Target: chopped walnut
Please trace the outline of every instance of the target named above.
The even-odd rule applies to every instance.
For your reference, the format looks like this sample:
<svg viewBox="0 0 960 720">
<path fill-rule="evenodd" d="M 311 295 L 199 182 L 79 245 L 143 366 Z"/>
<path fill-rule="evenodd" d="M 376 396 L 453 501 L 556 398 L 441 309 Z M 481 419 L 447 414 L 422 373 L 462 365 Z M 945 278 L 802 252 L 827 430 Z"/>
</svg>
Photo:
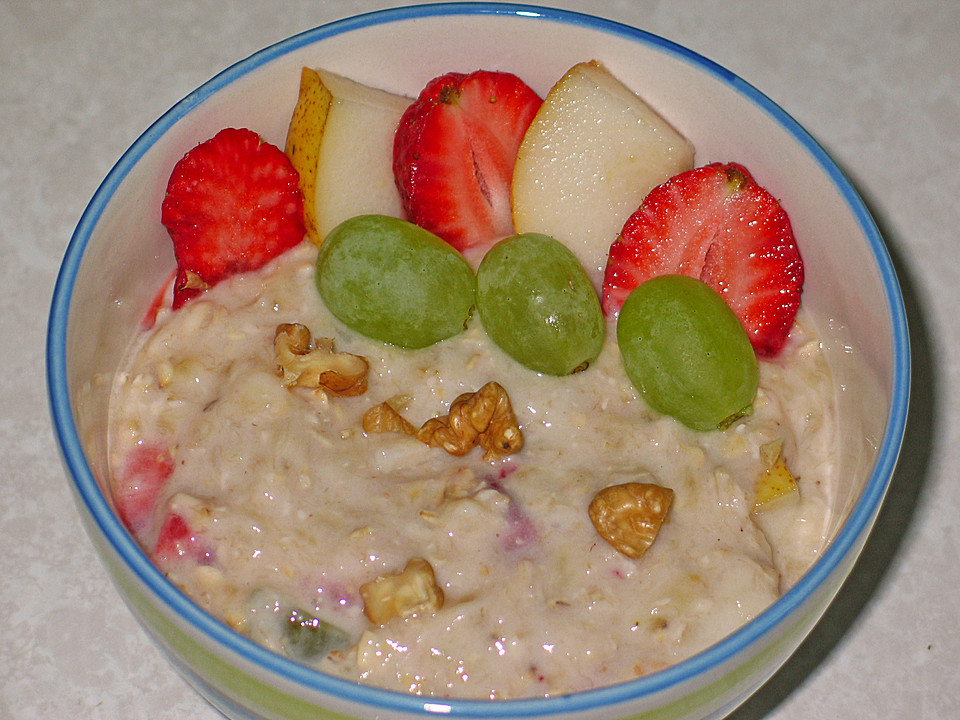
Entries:
<svg viewBox="0 0 960 720">
<path fill-rule="evenodd" d="M 369 434 L 387 432 L 396 432 L 409 435 L 417 435 L 417 430 L 414 425 L 404 418 L 400 414 L 394 407 L 387 402 L 383 402 L 371 408 L 364 413 L 362 420 L 362 426 L 365 433 Z"/>
<path fill-rule="evenodd" d="M 444 596 L 442 589 L 437 584 L 432 566 L 422 558 L 416 557 L 409 560 L 402 572 L 381 576 L 375 580 L 361 585 L 359 590 L 364 603 L 364 613 L 373 624 L 382 625 L 396 617 L 412 617 L 425 613 L 435 612 L 443 606 Z"/>
<path fill-rule="evenodd" d="M 475 392 L 462 394 L 451 404 L 448 415 L 430 419 L 418 431 L 417 436 L 421 441 L 433 447 L 441 447 L 449 453 L 458 456 L 465 454 L 477 444 L 484 450 L 484 459 L 488 460 L 518 452 L 523 444 L 523 437 L 513 412 L 508 395 L 502 386 L 495 382 L 489 382 Z"/>
<path fill-rule="evenodd" d="M 368 364 L 365 358 L 347 353 L 334 352 L 332 339 L 320 338 L 314 341 L 308 328 L 300 323 L 284 323 L 277 326 L 274 344 L 277 367 L 286 387 L 322 388 L 336 395 L 347 396 L 361 395 L 366 392 Z"/>
<path fill-rule="evenodd" d="M 653 483 L 632 482 L 607 487 L 597 493 L 589 506 L 589 516 L 598 533 L 617 550 L 634 559 L 641 557 L 653 543 L 668 512 L 673 498 L 673 490 Z"/>
<path fill-rule="evenodd" d="M 478 445 L 484 450 L 484 460 L 490 460 L 517 452 L 523 447 L 523 437 L 515 417 L 506 391 L 497 382 L 489 382 L 475 392 L 462 394 L 451 404 L 448 415 L 433 418 L 424 423 L 418 431 L 391 404 L 385 402 L 371 408 L 364 414 L 362 421 L 364 431 L 369 434 L 380 432 L 397 432 L 415 436 L 422 442 L 432 447 L 439 447 L 456 456 L 462 456 Z"/>
</svg>

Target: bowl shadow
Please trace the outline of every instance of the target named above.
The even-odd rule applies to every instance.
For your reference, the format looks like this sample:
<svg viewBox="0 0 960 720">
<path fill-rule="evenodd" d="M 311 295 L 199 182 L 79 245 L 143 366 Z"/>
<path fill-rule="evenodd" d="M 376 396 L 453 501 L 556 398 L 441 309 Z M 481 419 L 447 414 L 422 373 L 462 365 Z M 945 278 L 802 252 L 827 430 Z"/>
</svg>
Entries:
<svg viewBox="0 0 960 720">
<path fill-rule="evenodd" d="M 875 211 L 868 198 L 862 195 L 885 241 L 899 280 L 904 302 L 911 348 L 911 393 L 902 448 L 892 480 L 874 527 L 855 566 L 835 599 L 819 622 L 793 655 L 760 689 L 729 716 L 727 720 L 759 720 L 767 716 L 807 679 L 834 650 L 873 596 L 895 559 L 914 514 L 928 474 L 936 428 L 940 423 L 936 403 L 938 380 L 931 339 L 917 285 L 906 261 L 896 250 L 905 244 L 890 230 L 881 213 Z"/>
</svg>

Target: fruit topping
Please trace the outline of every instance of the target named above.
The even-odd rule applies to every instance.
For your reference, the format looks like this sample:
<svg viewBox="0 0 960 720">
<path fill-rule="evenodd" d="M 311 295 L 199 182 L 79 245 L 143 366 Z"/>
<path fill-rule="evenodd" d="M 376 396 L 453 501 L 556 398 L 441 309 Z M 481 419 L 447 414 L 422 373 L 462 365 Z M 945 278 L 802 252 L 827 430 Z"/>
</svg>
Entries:
<svg viewBox="0 0 960 720">
<path fill-rule="evenodd" d="M 788 467 L 782 450 L 783 446 L 782 438 L 764 444 L 760 448 L 760 457 L 763 469 L 758 477 L 755 485 L 754 510 L 759 511 L 769 509 L 780 502 L 790 498 L 799 499 L 799 487 L 796 479 Z"/>
<path fill-rule="evenodd" d="M 215 521 L 213 505 L 209 501 L 184 493 L 176 493 L 168 502 L 166 512 L 151 558 L 165 571 L 173 568 L 175 563 L 185 560 L 188 565 L 201 566 L 209 566 L 217 563 L 213 544 L 208 537 L 208 530 Z"/>
<path fill-rule="evenodd" d="M 552 375 L 565 375 L 586 369 L 596 358 L 602 348 L 605 332 L 605 322 L 595 288 L 575 255 L 561 243 L 548 236 L 530 233 L 511 237 L 497 243 L 485 255 L 477 271 L 477 308 L 485 330 L 492 340 L 507 354 L 530 369 Z"/>
<path fill-rule="evenodd" d="M 449 73 L 431 80 L 402 116 L 396 132 L 393 154 L 393 172 L 408 219 L 434 233 L 461 251 L 477 246 L 484 247 L 513 233 L 510 202 L 510 189 L 516 155 L 524 134 L 542 102 L 539 96 L 519 78 L 509 73 L 479 70 L 469 74 Z"/>
<path fill-rule="evenodd" d="M 599 534 L 618 551 L 634 559 L 640 558 L 654 542 L 667 515 L 673 500 L 674 490 L 652 483 L 631 482 L 606 487 L 595 495 L 588 508 L 588 513 L 592 523 Z"/>
<path fill-rule="evenodd" d="M 285 150 L 299 174 L 303 196 L 305 225 L 311 240 L 318 245 L 337 224 L 355 215 L 375 213 L 401 217 L 403 210 L 390 163 L 395 132 L 400 118 L 411 102 L 410 98 L 380 90 L 324 70 L 304 67 L 301 72 L 299 96 L 288 129 Z"/>
<path fill-rule="evenodd" d="M 298 608 L 294 608 L 284 615 L 282 641 L 283 650 L 291 657 L 307 661 L 325 656 L 334 650 L 346 649 L 350 644 L 350 638 L 344 630 L 321 619 L 309 612 Z"/>
<path fill-rule="evenodd" d="M 261 644 L 280 648 L 285 655 L 302 662 L 315 662 L 327 656 L 336 656 L 348 650 L 352 637 L 342 628 L 297 605 L 288 602 L 266 586 L 255 590 L 249 597 L 247 607 L 226 613 L 225 620 L 234 629 Z"/>
<path fill-rule="evenodd" d="M 615 314 L 633 289 L 651 277 L 677 272 L 700 279 L 719 293 L 739 318 L 758 357 L 774 357 L 784 345 L 799 307 L 804 270 L 788 216 L 776 199 L 756 182 L 742 165 L 715 163 L 679 174 L 650 192 L 624 226 L 610 250 L 603 288 L 603 307 L 606 314 Z"/>
<path fill-rule="evenodd" d="M 144 443 L 133 448 L 125 459 L 113 495 L 119 516 L 127 528 L 136 535 L 141 534 L 148 526 L 153 516 L 157 502 L 174 469 L 174 462 L 167 449 L 163 446 L 153 443 Z"/>
<path fill-rule="evenodd" d="M 617 339 L 626 373 L 635 387 L 653 409 L 673 417 L 695 430 L 711 430 L 725 427 L 751 410 L 758 384 L 757 360 L 744 329 L 730 308 L 714 290 L 700 280 L 684 275 L 662 275 L 645 282 L 632 291 L 621 309 L 617 324 Z"/>
<path fill-rule="evenodd" d="M 328 309 L 347 326 L 371 338 L 406 348 L 421 348 L 457 334 L 464 329 L 475 301 L 476 280 L 472 269 L 459 253 L 435 235 L 411 223 L 387 216 L 369 215 L 354 217 L 340 224 L 326 238 L 318 251 L 316 281 L 318 290 Z"/>
<path fill-rule="evenodd" d="M 246 129 L 227 128 L 187 153 L 173 169 L 162 205 L 162 222 L 171 236 L 177 263 L 173 305 L 177 309 L 186 301 L 234 274 L 256 269 L 303 240 L 304 235 L 302 194 L 298 186 L 298 174 L 284 153 L 277 147 L 263 141 L 257 133 Z"/>
<path fill-rule="evenodd" d="M 536 232 L 550 235 L 569 247 L 579 259 L 599 292 L 609 248 L 626 221 L 649 191 L 672 176 L 693 167 L 694 147 L 651 107 L 598 62 L 583 62 L 572 67 L 551 89 L 525 135 L 517 155 L 512 184 L 513 218 L 517 233 Z"/>
<path fill-rule="evenodd" d="M 275 357 L 279 374 L 287 387 L 301 387 L 322 389 L 335 395 L 346 396 L 356 396 L 366 392 L 369 365 L 364 357 L 346 353 L 335 352 L 333 338 L 313 338 L 309 328 L 299 323 L 284 323 L 277 326 L 274 341 Z"/>
<path fill-rule="evenodd" d="M 197 565 L 209 565 L 213 563 L 213 555 L 199 535 L 192 529 L 183 516 L 172 511 L 166 517 L 161 527 L 157 542 L 153 554 L 153 558 L 162 569 L 166 569 L 170 564 L 184 557 Z"/>
</svg>

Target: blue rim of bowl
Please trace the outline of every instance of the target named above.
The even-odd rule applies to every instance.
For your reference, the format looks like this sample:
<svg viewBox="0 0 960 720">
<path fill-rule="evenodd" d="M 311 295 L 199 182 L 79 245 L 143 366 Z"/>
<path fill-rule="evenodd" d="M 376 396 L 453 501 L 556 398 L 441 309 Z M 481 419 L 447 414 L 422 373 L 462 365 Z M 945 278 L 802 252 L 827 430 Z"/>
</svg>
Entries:
<svg viewBox="0 0 960 720">
<path fill-rule="evenodd" d="M 385 711 L 483 718 L 534 717 L 549 713 L 567 713 L 615 705 L 666 691 L 721 665 L 740 654 L 803 606 L 870 529 L 893 474 L 905 430 L 909 395 L 910 353 L 905 311 L 894 267 L 877 227 L 856 190 L 817 142 L 790 116 L 774 102 L 727 69 L 682 46 L 632 26 L 576 12 L 522 4 L 454 2 L 379 10 L 326 24 L 274 44 L 225 69 L 167 111 L 138 138 L 107 175 L 84 212 L 66 250 L 53 295 L 47 332 L 47 379 L 50 408 L 61 453 L 81 499 L 103 536 L 144 584 L 174 612 L 194 628 L 252 664 L 310 689 Z M 72 292 L 85 247 L 103 211 L 119 185 L 139 159 L 171 126 L 231 82 L 276 58 L 327 37 L 378 24 L 425 17 L 471 15 L 512 15 L 581 26 L 634 40 L 696 66 L 730 86 L 777 121 L 812 156 L 838 189 L 868 240 L 881 277 L 891 321 L 894 357 L 892 397 L 885 432 L 873 472 L 847 521 L 810 571 L 765 612 L 714 646 L 667 669 L 621 684 L 559 697 L 501 701 L 436 699 L 405 695 L 328 676 L 270 652 L 234 632 L 206 613 L 167 580 L 133 541 L 106 501 L 84 456 L 70 404 L 66 378 L 66 338 Z"/>
</svg>

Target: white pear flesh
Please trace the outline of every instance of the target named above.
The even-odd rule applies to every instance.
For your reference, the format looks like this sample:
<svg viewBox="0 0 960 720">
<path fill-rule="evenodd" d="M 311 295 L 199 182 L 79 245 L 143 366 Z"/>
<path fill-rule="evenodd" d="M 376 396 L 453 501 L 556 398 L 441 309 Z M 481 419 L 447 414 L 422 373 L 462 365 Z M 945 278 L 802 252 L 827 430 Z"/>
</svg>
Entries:
<svg viewBox="0 0 960 720">
<path fill-rule="evenodd" d="M 332 97 L 318 156 L 315 202 L 318 234 L 322 239 L 340 222 L 360 214 L 380 214 L 403 218 L 403 209 L 392 171 L 393 146 L 396 129 L 403 113 L 411 103 L 412 99 L 365 85 L 334 73 L 318 70 L 321 79 Z"/>
<path fill-rule="evenodd" d="M 313 242 L 319 245 L 330 231 L 342 221 L 361 214 L 379 214 L 402 217 L 403 211 L 400 196 L 393 177 L 392 164 L 394 135 L 402 115 L 413 101 L 409 98 L 372 87 L 326 70 L 304 67 L 302 71 L 299 98 L 290 121 L 285 150 L 300 175 L 300 186 L 304 195 L 304 218 L 308 234 Z"/>
<path fill-rule="evenodd" d="M 513 175 L 512 210 L 516 232 L 537 232 L 549 235 L 568 246 L 581 261 L 599 292 L 610 248 L 626 221 L 652 189 L 674 175 L 694 167 L 694 147 L 655 110 L 596 61 L 577 64 L 566 73 L 550 91 L 526 133 L 519 150 Z"/>
</svg>

